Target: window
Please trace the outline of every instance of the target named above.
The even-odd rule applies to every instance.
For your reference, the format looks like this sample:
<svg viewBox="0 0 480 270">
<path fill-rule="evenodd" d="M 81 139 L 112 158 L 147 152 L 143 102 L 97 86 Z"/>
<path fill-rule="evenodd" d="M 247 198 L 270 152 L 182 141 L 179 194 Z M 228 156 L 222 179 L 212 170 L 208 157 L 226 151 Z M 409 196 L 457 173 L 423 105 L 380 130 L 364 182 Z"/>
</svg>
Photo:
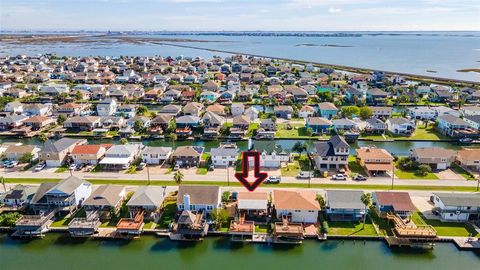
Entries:
<svg viewBox="0 0 480 270">
<path fill-rule="evenodd" d="M 213 210 L 213 206 L 211 205 L 207 205 L 207 210 L 210 210 L 208 211 Z"/>
<path fill-rule="evenodd" d="M 301 210 L 294 210 L 294 212 L 301 212 Z"/>
</svg>

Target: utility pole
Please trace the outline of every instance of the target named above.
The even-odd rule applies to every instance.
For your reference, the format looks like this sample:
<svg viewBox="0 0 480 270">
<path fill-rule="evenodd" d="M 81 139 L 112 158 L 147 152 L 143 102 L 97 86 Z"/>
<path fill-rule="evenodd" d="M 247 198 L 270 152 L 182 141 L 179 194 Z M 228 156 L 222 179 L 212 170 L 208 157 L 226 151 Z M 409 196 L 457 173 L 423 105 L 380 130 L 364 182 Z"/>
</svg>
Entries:
<svg viewBox="0 0 480 270">
<path fill-rule="evenodd" d="M 149 169 L 148 162 L 144 163 L 146 164 L 147 171 L 147 175 L 148 185 L 150 185 L 150 174 Z"/>
<path fill-rule="evenodd" d="M 393 160 L 392 162 L 392 169 L 391 184 L 391 188 L 393 191 L 394 185 L 394 180 L 395 174 L 394 175 L 395 168 L 395 164 Z"/>
<path fill-rule="evenodd" d="M 5 183 L 5 179 L 2 175 L 2 177 L 0 177 L 0 181 L 1 181 L 5 194 L 7 192 Z M 478 191 L 478 188 L 477 189 Z"/>
<path fill-rule="evenodd" d="M 231 185 L 230 184 L 229 177 L 229 173 L 230 161 L 228 161 L 227 164 L 227 186 Z"/>
<path fill-rule="evenodd" d="M 477 187 L 476 191 L 479 192 L 480 188 L 480 166 L 479 168 L 479 173 L 478 171 L 479 174 L 477 178 Z"/>
</svg>

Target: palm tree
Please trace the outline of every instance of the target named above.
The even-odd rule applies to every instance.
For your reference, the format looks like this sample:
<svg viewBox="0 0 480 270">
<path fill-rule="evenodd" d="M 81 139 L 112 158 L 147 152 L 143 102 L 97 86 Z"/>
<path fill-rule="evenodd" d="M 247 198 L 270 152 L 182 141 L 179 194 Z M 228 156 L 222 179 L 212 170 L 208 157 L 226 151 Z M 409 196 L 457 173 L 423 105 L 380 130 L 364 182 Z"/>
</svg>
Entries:
<svg viewBox="0 0 480 270">
<path fill-rule="evenodd" d="M 319 204 L 319 205 L 321 209 L 322 211 L 323 209 L 324 208 L 326 204 L 325 200 L 321 194 L 317 194 L 316 199 Z"/>
<path fill-rule="evenodd" d="M 2 176 L 0 176 L 0 181 L 3 187 L 5 194 L 7 192 L 6 189 L 5 182 L 5 178 Z"/>
<path fill-rule="evenodd" d="M 183 173 L 179 170 L 177 171 L 176 171 L 173 177 L 173 180 L 178 184 L 176 185 L 180 185 L 184 179 L 184 177 Z"/>
<path fill-rule="evenodd" d="M 363 222 L 363 230 L 365 227 L 367 211 L 367 207 L 369 207 L 372 203 L 372 198 L 370 193 L 366 193 L 361 196 L 361 200 L 365 207 L 364 210 L 365 210 Z"/>
<path fill-rule="evenodd" d="M 173 147 L 174 150 L 175 148 L 175 142 L 177 139 L 177 134 L 173 133 L 171 134 L 170 135 L 170 139 L 172 143 Z"/>
</svg>

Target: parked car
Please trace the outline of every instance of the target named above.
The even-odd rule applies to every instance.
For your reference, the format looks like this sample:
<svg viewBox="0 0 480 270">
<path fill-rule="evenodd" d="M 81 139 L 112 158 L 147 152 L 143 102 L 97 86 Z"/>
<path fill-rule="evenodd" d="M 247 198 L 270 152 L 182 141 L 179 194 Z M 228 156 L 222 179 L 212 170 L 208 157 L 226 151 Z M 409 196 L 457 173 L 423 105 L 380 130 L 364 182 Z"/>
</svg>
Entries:
<svg viewBox="0 0 480 270">
<path fill-rule="evenodd" d="M 265 181 L 265 183 L 275 183 L 277 184 L 281 182 L 281 177 L 279 176 L 269 176 Z"/>
<path fill-rule="evenodd" d="M 297 178 L 303 179 L 307 178 L 311 178 L 315 175 L 313 174 L 315 173 L 306 171 L 301 171 L 297 176 Z"/>
<path fill-rule="evenodd" d="M 146 169 L 144 168 L 148 165 L 146 163 L 142 162 L 138 164 L 140 165 L 137 166 L 137 170 L 141 170 Z"/>
<path fill-rule="evenodd" d="M 352 178 L 352 179 L 356 181 L 366 181 L 367 179 L 365 176 L 358 174 L 356 175 Z"/>
<path fill-rule="evenodd" d="M 123 171 L 124 170 L 129 169 L 130 165 L 131 164 L 125 164 L 123 165 L 122 166 Z"/>
<path fill-rule="evenodd" d="M 41 171 L 42 170 L 46 167 L 46 163 L 42 162 L 43 163 L 40 163 L 36 165 L 34 170 L 37 172 Z"/>
<path fill-rule="evenodd" d="M 72 164 L 69 166 L 69 170 L 75 170 L 77 166 L 75 165 L 77 164 Z"/>
<path fill-rule="evenodd" d="M 176 164 L 173 169 L 173 171 L 178 171 L 180 169 L 180 165 Z"/>
<path fill-rule="evenodd" d="M 14 168 L 17 164 L 18 166 L 18 162 L 16 161 L 11 161 L 4 166 L 7 168 Z"/>
<path fill-rule="evenodd" d="M 82 170 L 85 166 L 85 165 L 83 162 L 82 164 L 78 164 L 75 169 L 78 170 Z"/>
<path fill-rule="evenodd" d="M 334 180 L 347 180 L 346 176 L 343 174 L 336 174 L 332 176 L 331 179 Z"/>
</svg>

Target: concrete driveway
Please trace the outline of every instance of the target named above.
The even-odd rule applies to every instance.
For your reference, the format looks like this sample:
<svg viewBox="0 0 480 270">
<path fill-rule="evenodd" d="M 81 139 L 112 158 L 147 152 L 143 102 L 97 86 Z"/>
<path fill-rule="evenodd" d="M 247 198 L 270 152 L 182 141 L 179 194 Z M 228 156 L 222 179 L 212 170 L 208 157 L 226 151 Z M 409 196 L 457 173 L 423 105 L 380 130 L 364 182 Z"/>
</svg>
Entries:
<svg viewBox="0 0 480 270">
<path fill-rule="evenodd" d="M 422 214 L 428 219 L 439 219 L 439 216 L 434 215 L 432 211 L 433 206 L 434 207 L 433 203 L 430 202 L 430 196 L 421 195 L 417 195 L 415 196 L 411 196 L 412 201 L 413 203 Z"/>
<path fill-rule="evenodd" d="M 464 180 L 466 179 L 462 176 L 456 173 L 452 170 L 450 169 L 446 169 L 446 170 L 435 173 L 436 176 L 441 180 Z"/>
</svg>

